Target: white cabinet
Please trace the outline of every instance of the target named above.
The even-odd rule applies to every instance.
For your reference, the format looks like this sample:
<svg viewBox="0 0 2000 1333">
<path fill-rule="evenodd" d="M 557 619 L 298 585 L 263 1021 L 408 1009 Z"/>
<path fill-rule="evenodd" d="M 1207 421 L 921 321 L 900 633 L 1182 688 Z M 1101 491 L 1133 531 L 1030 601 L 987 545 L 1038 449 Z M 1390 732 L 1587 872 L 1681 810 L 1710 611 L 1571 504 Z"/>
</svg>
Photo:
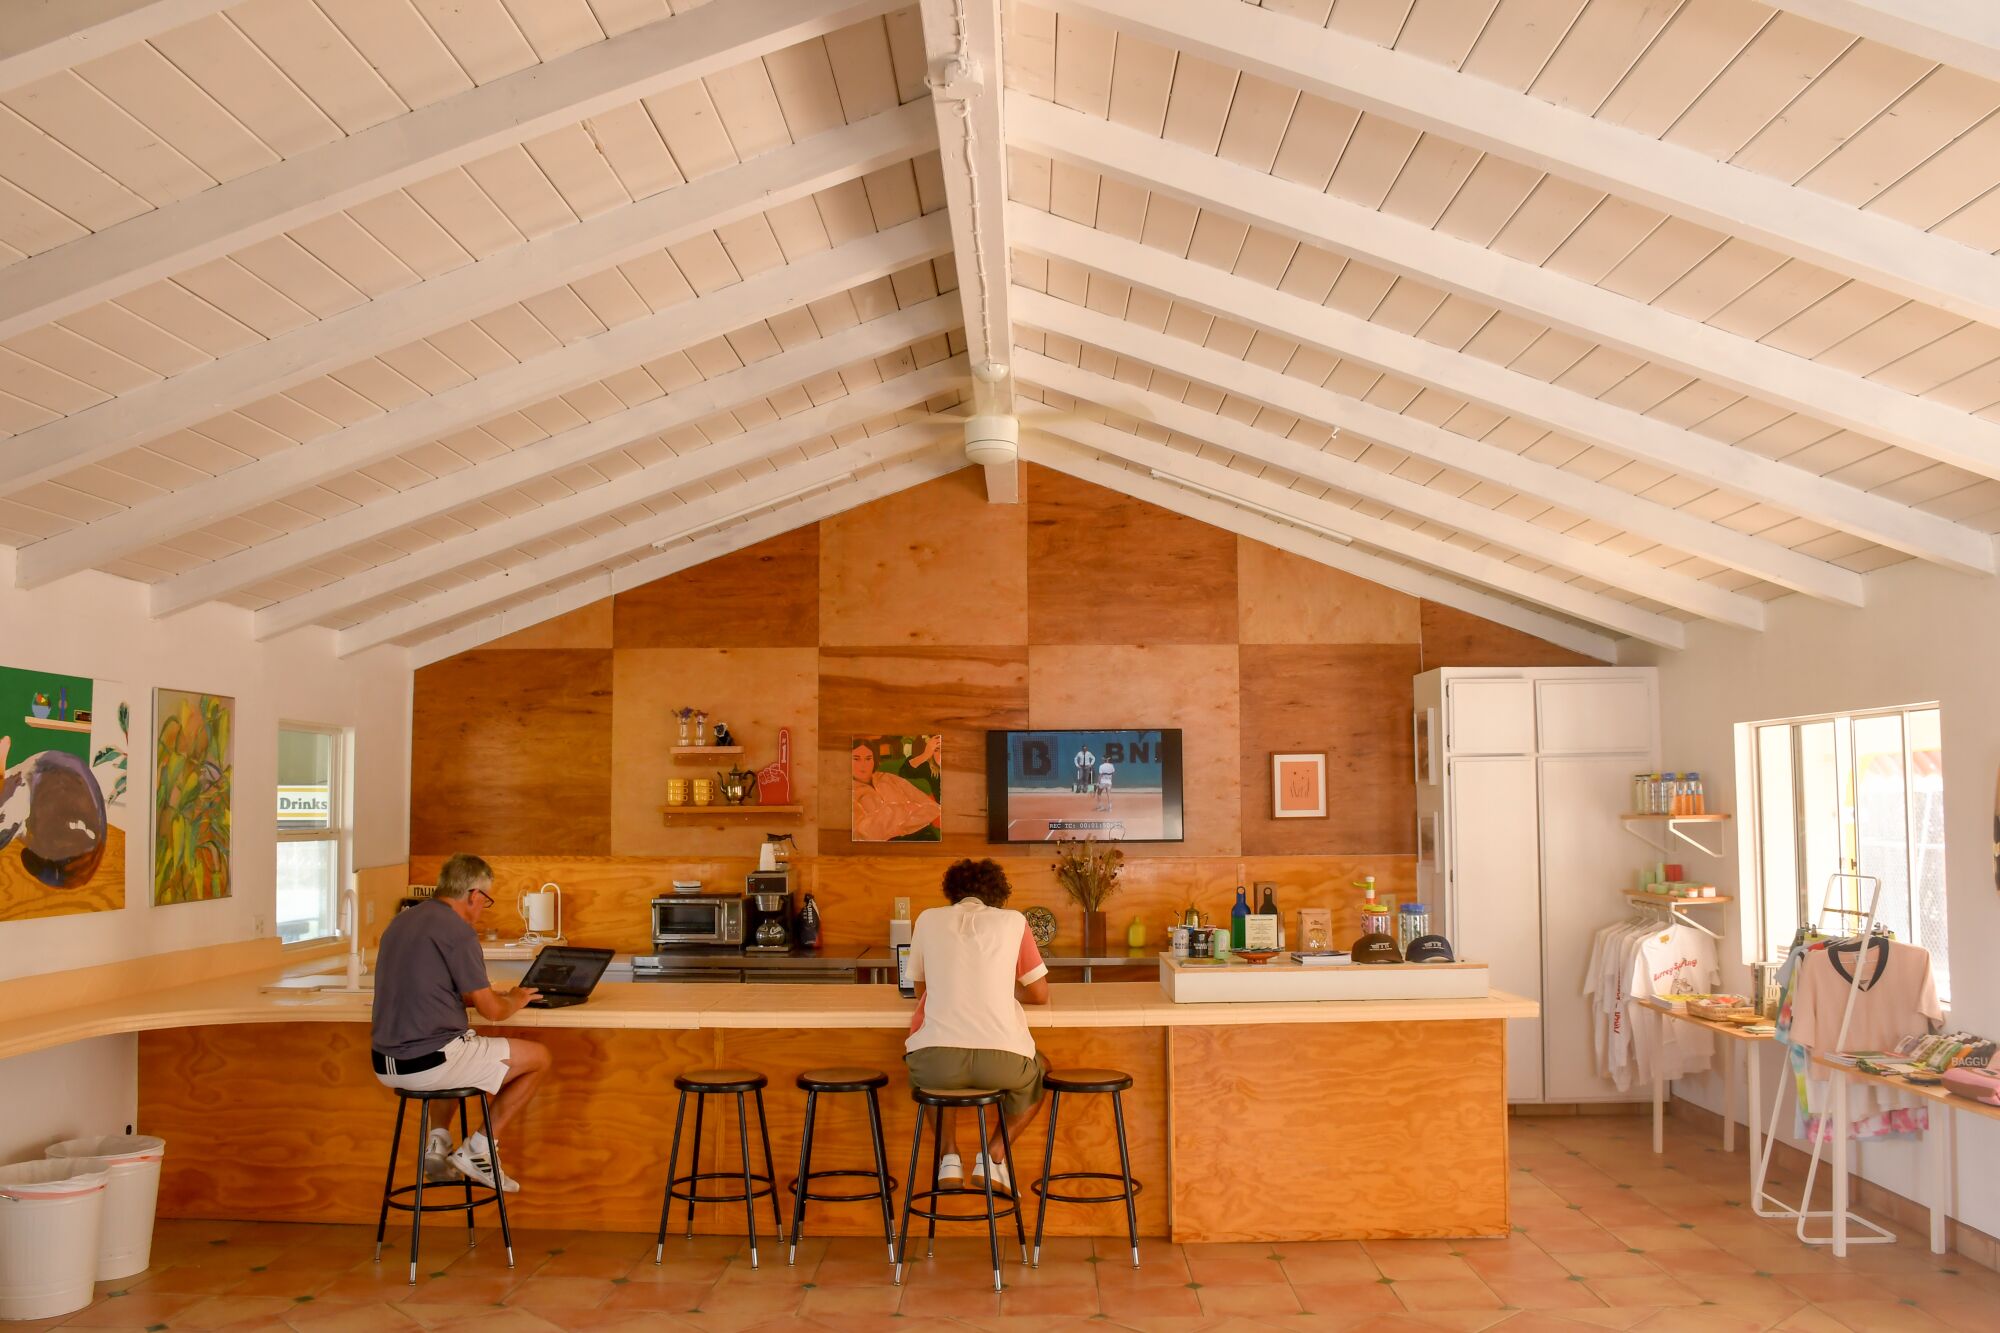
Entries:
<svg viewBox="0 0 2000 1333">
<path fill-rule="evenodd" d="M 1595 1072 L 1590 1019 L 1580 991 L 1591 941 L 1598 928 L 1625 914 L 1624 891 L 1649 859 L 1646 847 L 1623 832 L 1618 816 L 1628 808 L 1633 774 L 1658 766 L 1657 682 L 1652 668 L 1450 668 L 1415 677 L 1414 706 L 1443 714 L 1436 783 L 1418 782 L 1416 809 L 1436 852 L 1420 864 L 1418 884 L 1461 958 L 1488 962 L 1493 987 L 1539 1000 L 1542 1018 L 1509 1021 L 1508 1096 L 1515 1102 L 1582 1102 L 1625 1098 Z"/>
<path fill-rule="evenodd" d="M 1447 681 L 1445 693 L 1446 702 L 1445 751 L 1454 755 L 1516 755 L 1533 753 L 1536 747 L 1536 703 L 1533 683 L 1526 679 L 1475 678 Z"/>
</svg>

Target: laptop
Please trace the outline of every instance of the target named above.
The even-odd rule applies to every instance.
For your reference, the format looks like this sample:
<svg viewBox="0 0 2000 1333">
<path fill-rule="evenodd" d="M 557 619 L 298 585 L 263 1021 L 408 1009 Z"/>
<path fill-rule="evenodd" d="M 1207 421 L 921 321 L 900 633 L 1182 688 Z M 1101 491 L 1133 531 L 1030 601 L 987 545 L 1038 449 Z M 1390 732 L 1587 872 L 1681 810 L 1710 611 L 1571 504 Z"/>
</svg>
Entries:
<svg viewBox="0 0 2000 1333">
<path fill-rule="evenodd" d="M 555 1008 L 581 1004 L 589 997 L 613 958 L 613 951 L 608 949 L 545 945 L 537 954 L 523 978 L 521 985 L 542 992 L 528 1007 Z"/>
</svg>

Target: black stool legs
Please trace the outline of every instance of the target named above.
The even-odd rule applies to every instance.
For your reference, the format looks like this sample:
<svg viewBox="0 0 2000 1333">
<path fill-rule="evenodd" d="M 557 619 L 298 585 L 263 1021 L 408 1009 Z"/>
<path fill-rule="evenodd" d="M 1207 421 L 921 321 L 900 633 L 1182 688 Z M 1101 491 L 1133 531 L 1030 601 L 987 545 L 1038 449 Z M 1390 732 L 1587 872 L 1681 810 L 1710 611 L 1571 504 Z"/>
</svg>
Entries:
<svg viewBox="0 0 2000 1333">
<path fill-rule="evenodd" d="M 656 1264 L 663 1263 L 665 1235 L 674 1198 L 687 1200 L 687 1237 L 694 1236 L 694 1207 L 697 1202 L 744 1202 L 752 1268 L 760 1266 L 754 1202 L 756 1198 L 771 1195 L 776 1234 L 783 1235 L 783 1224 L 775 1195 L 773 1166 L 762 1094 L 764 1075 L 733 1071 L 701 1071 L 676 1077 L 675 1083 L 680 1092 L 667 1183 L 656 1240 Z M 706 1096 L 734 1094 L 738 1116 L 741 1171 L 699 1171 Z M 752 1172 L 745 1094 L 754 1092 L 766 1169 L 762 1174 Z M 695 1096 L 696 1113 L 689 1173 L 678 1175 L 679 1147 L 688 1096 Z M 701 1194 L 700 1183 L 706 1180 L 740 1182 L 742 1193 Z"/>
<path fill-rule="evenodd" d="M 802 1235 L 807 1201 L 844 1202 L 879 1201 L 885 1243 L 892 1264 L 895 1259 L 893 1193 L 896 1184 L 887 1171 L 886 1153 L 876 1088 L 887 1083 L 886 1075 L 871 1073 L 858 1080 L 853 1070 L 809 1071 L 799 1076 L 798 1085 L 806 1091 L 806 1098 L 798 1172 L 790 1187 L 795 1196 L 787 1263 L 795 1262 L 798 1245 Z M 874 1169 L 812 1169 L 813 1141 L 821 1093 L 860 1092 L 866 1099 L 874 1161 Z M 812 1192 L 812 1181 L 834 1177 L 857 1177 L 871 1180 L 875 1188 L 842 1194 Z"/>
<path fill-rule="evenodd" d="M 1135 1196 L 1141 1187 L 1131 1176 L 1128 1144 L 1122 1108 L 1122 1091 L 1131 1085 L 1130 1077 L 1110 1071 L 1084 1071 L 1067 1079 L 1073 1086 L 1060 1086 L 1066 1081 L 1063 1075 L 1051 1074 L 1044 1080 L 1051 1099 L 1042 1178 L 1032 1186 L 1039 1196 L 1033 1263 L 1039 1265 L 1048 1202 L 1095 1203 L 1123 1202 L 1126 1211 L 1133 1268 L 1139 1268 Z M 1052 1173 L 1053 1157 L 1063 1092 L 1080 1093 L 1108 1093 L 1112 1101 L 1121 1168 L 1119 1173 L 1079 1171 Z M 1121 1190 L 1097 1195 L 1079 1195 L 1054 1192 L 1049 1186 L 1063 1180 L 1099 1180 L 1118 1183 Z"/>
<path fill-rule="evenodd" d="M 960 1191 L 944 1191 L 939 1187 L 938 1164 L 942 1154 L 942 1119 L 946 1109 L 969 1110 L 979 1118 L 980 1151 L 991 1163 L 992 1145 L 983 1110 L 990 1105 L 997 1109 L 1000 1146 L 1011 1171 L 1015 1168 L 1006 1116 L 999 1092 L 970 1090 L 958 1092 L 912 1089 L 917 1108 L 902 1217 L 894 1246 L 895 1280 L 900 1286 L 905 1268 L 910 1220 L 914 1215 L 926 1218 L 933 1238 L 937 1221 L 984 1221 L 987 1226 L 995 1292 L 1003 1290 L 996 1220 L 1005 1214 L 1013 1216 L 1024 1265 L 1028 1258 L 1025 1229 L 1016 1188 L 996 1197 L 991 1173 L 985 1179 L 983 1212 L 941 1212 L 938 1200 Z M 933 1167 L 931 1188 L 919 1192 L 915 1187 L 916 1172 L 921 1153 L 926 1112 L 938 1117 L 933 1127 Z"/>
<path fill-rule="evenodd" d="M 398 1091 L 398 1107 L 376 1236 L 375 1259 L 379 1263 L 390 1208 L 412 1213 L 412 1231 L 409 1266 L 409 1285 L 416 1285 L 422 1217 L 425 1212 L 464 1210 L 468 1220 L 468 1249 L 476 1245 L 475 1208 L 491 1203 L 496 1205 L 510 1269 L 515 1265 L 503 1190 L 497 1183 L 503 1179 L 498 1141 L 493 1132 L 490 1100 L 484 1090 L 467 1088 L 420 1093 Z M 467 1101 L 477 1096 L 482 1108 L 482 1122 L 488 1137 L 496 1187 L 489 1190 L 466 1177 L 462 1182 L 464 1200 L 450 1203 L 424 1203 L 425 1173 L 423 1158 L 431 1126 L 428 1106 L 434 1101 L 457 1101 L 462 1140 L 470 1135 Z M 420 1102 L 419 1139 L 419 1164 L 414 1184 L 399 1187 L 394 1184 L 407 1105 L 412 1099 Z M 412 1195 L 412 1202 L 399 1202 L 399 1195 Z M 449 1126 L 449 1108 L 443 1116 L 444 1128 Z"/>
</svg>

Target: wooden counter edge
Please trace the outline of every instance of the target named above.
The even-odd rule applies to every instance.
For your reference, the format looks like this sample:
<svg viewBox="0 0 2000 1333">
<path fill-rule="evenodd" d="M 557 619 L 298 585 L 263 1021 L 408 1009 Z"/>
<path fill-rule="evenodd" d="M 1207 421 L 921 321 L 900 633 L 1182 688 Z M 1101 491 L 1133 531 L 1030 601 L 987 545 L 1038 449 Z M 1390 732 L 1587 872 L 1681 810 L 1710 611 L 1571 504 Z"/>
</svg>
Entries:
<svg viewBox="0 0 2000 1333">
<path fill-rule="evenodd" d="M 1513 1019 L 1537 1016 L 1537 1003 L 1499 991 L 1481 999 L 1376 1000 L 1175 1005 L 1150 982 L 1060 983 L 1052 987 L 1052 1005 L 1028 1009 L 1032 1028 L 1197 1027 Z M 824 988 L 809 988 L 809 995 L 778 983 L 708 988 L 684 997 L 664 990 L 675 983 L 612 984 L 600 1001 L 564 1009 L 525 1011 L 508 1022 L 510 1027 L 692 1030 L 703 1029 L 893 1029 L 907 1026 L 913 1007 L 885 987 L 872 987 L 861 1006 L 829 1006 Z M 366 997 L 266 993 L 261 989 L 290 969 L 276 969 L 203 981 L 87 1006 L 13 1019 L 0 1033 L 0 1060 L 84 1040 L 168 1028 L 254 1023 L 366 1022 L 370 1014 Z M 632 993 L 644 994 L 655 1003 L 632 1005 Z"/>
</svg>

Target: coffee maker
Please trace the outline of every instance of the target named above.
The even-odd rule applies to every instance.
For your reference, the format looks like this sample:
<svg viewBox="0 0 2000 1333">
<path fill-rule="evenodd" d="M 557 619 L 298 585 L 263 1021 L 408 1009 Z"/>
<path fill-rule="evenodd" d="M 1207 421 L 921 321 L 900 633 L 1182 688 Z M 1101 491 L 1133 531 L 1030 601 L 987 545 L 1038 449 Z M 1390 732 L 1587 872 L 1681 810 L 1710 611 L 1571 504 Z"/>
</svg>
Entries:
<svg viewBox="0 0 2000 1333">
<path fill-rule="evenodd" d="M 748 875 L 745 903 L 744 949 L 746 953 L 771 953 L 790 952 L 796 940 L 796 928 L 788 875 L 783 872 L 758 871 Z"/>
</svg>

